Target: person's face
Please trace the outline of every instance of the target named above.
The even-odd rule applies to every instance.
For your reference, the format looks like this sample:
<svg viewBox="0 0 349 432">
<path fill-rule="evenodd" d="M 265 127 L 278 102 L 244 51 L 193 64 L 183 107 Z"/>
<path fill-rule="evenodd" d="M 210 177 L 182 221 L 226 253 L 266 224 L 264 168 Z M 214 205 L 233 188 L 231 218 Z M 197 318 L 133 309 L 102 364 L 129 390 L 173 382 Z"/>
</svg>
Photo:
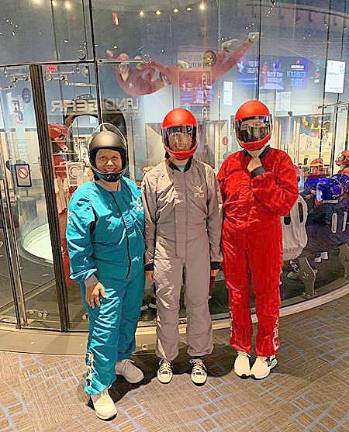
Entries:
<svg viewBox="0 0 349 432">
<path fill-rule="evenodd" d="M 176 132 L 169 135 L 169 144 L 170 148 L 174 151 L 183 151 L 190 150 L 192 146 L 192 135 L 187 133 L 180 132 Z"/>
<path fill-rule="evenodd" d="M 211 66 L 215 63 L 215 54 L 209 51 L 205 53 L 203 57 L 203 61 L 204 65 Z"/>
<path fill-rule="evenodd" d="M 119 69 L 120 75 L 125 76 L 127 76 L 129 72 L 129 64 L 127 63 L 123 63 L 119 65 Z"/>
<path fill-rule="evenodd" d="M 122 167 L 122 160 L 121 156 L 119 152 L 115 150 L 102 149 L 97 152 L 96 159 L 96 169 L 102 172 L 113 173 L 117 173 L 121 171 Z"/>
</svg>

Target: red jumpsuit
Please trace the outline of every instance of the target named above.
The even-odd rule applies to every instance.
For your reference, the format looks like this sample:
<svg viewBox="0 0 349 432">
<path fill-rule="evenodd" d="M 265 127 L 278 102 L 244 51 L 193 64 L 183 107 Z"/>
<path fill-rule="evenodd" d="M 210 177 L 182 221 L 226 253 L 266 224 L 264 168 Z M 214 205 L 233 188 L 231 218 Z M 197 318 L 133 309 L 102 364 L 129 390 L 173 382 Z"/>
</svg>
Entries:
<svg viewBox="0 0 349 432">
<path fill-rule="evenodd" d="M 233 321 L 230 344 L 238 351 L 251 352 L 252 326 L 249 307 L 250 297 L 250 286 L 253 286 L 258 324 L 258 332 L 256 342 L 256 355 L 261 356 L 270 356 L 275 354 L 279 349 L 278 323 L 280 300 L 279 284 L 282 265 L 282 231 L 280 217 L 288 214 L 298 197 L 298 187 L 295 169 L 289 156 L 284 152 L 267 146 L 260 157 L 263 167 L 251 173 L 246 169 L 252 157 L 245 151 L 240 151 L 233 154 L 224 161 L 218 175 L 218 179 L 222 193 L 224 218 L 223 222 L 222 239 L 223 265 L 226 284 L 228 288 L 230 310 Z"/>
<path fill-rule="evenodd" d="M 189 82 L 193 88 L 199 88 L 202 84 L 203 80 L 202 75 L 207 74 L 212 84 L 218 79 L 228 72 L 245 54 L 253 44 L 253 42 L 246 40 L 240 47 L 231 53 L 221 50 L 217 52 L 215 65 L 207 66 L 203 68 L 191 68 L 187 69 L 174 65 L 166 65 L 153 61 L 149 62 L 151 66 L 159 70 L 170 82 L 172 84 L 179 87 L 182 82 Z"/>
<path fill-rule="evenodd" d="M 123 80 L 118 69 L 119 68 L 115 68 L 115 74 L 116 80 L 119 85 L 124 91 L 126 93 L 131 96 L 138 96 L 150 94 L 155 92 L 159 90 L 165 86 L 165 83 L 160 78 L 156 79 L 153 79 L 156 70 L 148 65 L 146 65 L 140 70 L 136 68 L 129 68 L 129 74 L 126 80 Z"/>
</svg>

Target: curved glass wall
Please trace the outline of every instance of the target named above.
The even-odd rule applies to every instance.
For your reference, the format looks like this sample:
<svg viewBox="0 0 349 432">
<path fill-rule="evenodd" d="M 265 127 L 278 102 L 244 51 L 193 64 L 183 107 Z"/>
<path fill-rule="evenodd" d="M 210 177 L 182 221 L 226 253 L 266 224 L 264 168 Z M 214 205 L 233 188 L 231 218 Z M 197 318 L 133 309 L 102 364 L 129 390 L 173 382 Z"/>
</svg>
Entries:
<svg viewBox="0 0 349 432">
<path fill-rule="evenodd" d="M 21 50 L 10 60 L 13 43 L 8 36 L 0 40 L 8 55 L 9 61 L 54 62 L 43 66 L 44 88 L 52 158 L 52 166 L 71 329 L 81 329 L 86 325 L 78 287 L 70 279 L 65 240 L 66 207 L 72 193 L 81 183 L 90 179 L 86 151 L 87 139 L 98 123 L 98 115 L 103 121 L 114 123 L 127 134 L 130 164 L 129 176 L 140 184 L 144 173 L 162 160 L 164 153 L 160 132 L 162 119 L 171 108 L 180 106 L 190 109 L 199 120 L 200 144 L 196 156 L 218 171 L 223 160 L 238 148 L 233 131 L 234 115 L 239 105 L 248 99 L 258 98 L 268 105 L 273 115 L 274 123 L 272 146 L 287 151 L 299 171 L 300 197 L 290 214 L 282 219 L 284 234 L 284 266 L 280 281 L 280 292 L 284 305 L 301 301 L 335 289 L 347 283 L 349 255 L 348 208 L 346 178 L 323 182 L 323 192 L 316 194 L 316 182 L 339 172 L 344 173 L 349 160 L 337 156 L 348 148 L 348 116 L 349 96 L 347 67 L 349 40 L 347 27 L 349 7 L 345 1 L 330 0 L 302 1 L 235 1 L 233 7 L 231 1 L 160 1 L 148 3 L 127 0 L 115 2 L 85 1 L 52 2 L 41 9 L 38 1 L 30 15 L 33 21 L 50 27 L 52 33 L 40 50 L 35 44 L 23 54 Z M 33 262 L 53 263 L 45 204 L 36 204 L 37 217 L 29 215 L 18 231 L 21 252 L 34 255 Z M 31 137 L 18 138 L 18 114 L 3 110 L 5 139 L 8 148 L 31 147 Z M 227 299 L 223 275 L 219 273 L 210 303 L 211 313 L 217 318 L 227 317 Z M 49 316 L 59 319 L 55 285 L 30 299 L 38 304 L 44 304 Z M 153 324 L 155 316 L 151 286 L 147 286 L 141 325 Z M 8 103 L 11 92 L 23 105 L 23 88 L 15 82 L 16 90 L 9 91 L 4 83 L 2 93 L 3 107 Z M 40 179 L 40 160 L 31 165 Z M 16 43 L 25 46 L 24 33 Z M 24 163 L 35 155 L 30 152 L 30 156 L 19 158 Z M 32 121 L 31 132 L 36 137 L 36 124 Z M 32 195 L 21 192 L 21 202 Z M 2 73 L 11 76 L 11 69 L 5 68 Z M 24 118 L 34 117 L 33 111 Z"/>
</svg>

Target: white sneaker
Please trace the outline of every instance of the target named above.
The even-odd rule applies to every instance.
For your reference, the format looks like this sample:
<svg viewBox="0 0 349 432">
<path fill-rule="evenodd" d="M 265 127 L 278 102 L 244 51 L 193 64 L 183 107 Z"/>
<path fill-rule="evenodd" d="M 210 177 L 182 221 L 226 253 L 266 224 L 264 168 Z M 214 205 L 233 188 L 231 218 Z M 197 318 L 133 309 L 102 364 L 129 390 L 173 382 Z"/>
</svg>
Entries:
<svg viewBox="0 0 349 432">
<path fill-rule="evenodd" d="M 148 305 L 146 303 L 144 299 L 143 301 L 140 309 L 142 313 L 143 312 L 146 311 L 148 309 Z"/>
<path fill-rule="evenodd" d="M 108 389 L 106 389 L 100 393 L 95 395 L 91 395 L 91 397 L 96 415 L 99 418 L 103 420 L 109 420 L 113 418 L 117 415 L 117 410 L 114 403 L 109 394 Z"/>
<path fill-rule="evenodd" d="M 165 359 L 161 359 L 159 362 L 159 367 L 157 373 L 157 377 L 160 382 L 164 384 L 168 384 L 172 379 L 173 376 L 172 363 Z"/>
<path fill-rule="evenodd" d="M 232 39 L 224 41 L 221 45 L 222 49 L 229 51 L 233 50 L 238 48 L 238 47 L 241 43 L 242 42 L 238 39 Z"/>
<path fill-rule="evenodd" d="M 191 378 L 192 382 L 196 385 L 202 385 L 206 383 L 207 379 L 207 370 L 201 358 L 192 358 L 189 362 L 191 366 Z"/>
<path fill-rule="evenodd" d="M 123 376 L 128 382 L 134 384 L 138 383 L 144 379 L 144 375 L 142 371 L 137 367 L 135 366 L 133 361 L 130 359 L 125 359 L 118 362 L 117 361 L 116 368 L 116 374 L 119 375 Z"/>
<path fill-rule="evenodd" d="M 298 280 L 299 278 L 299 271 L 291 270 L 293 271 L 288 272 L 286 276 L 289 279 L 294 280 Z"/>
<path fill-rule="evenodd" d="M 329 259 L 328 252 L 321 252 L 321 259 L 323 260 L 327 260 Z"/>
<path fill-rule="evenodd" d="M 253 43 L 257 41 L 260 36 L 260 33 L 258 32 L 251 32 L 248 34 L 248 38 L 251 43 Z"/>
<path fill-rule="evenodd" d="M 238 352 L 238 355 L 235 360 L 234 365 L 234 370 L 235 374 L 241 378 L 245 379 L 249 377 L 251 372 L 250 365 L 249 357 L 248 353 L 244 352 Z"/>
<path fill-rule="evenodd" d="M 275 356 L 266 357 L 258 356 L 254 364 L 251 369 L 251 377 L 258 380 L 259 379 L 263 379 L 267 377 L 270 373 L 271 369 L 273 369 L 277 364 L 277 360 Z"/>
<path fill-rule="evenodd" d="M 148 305 L 149 309 L 151 309 L 156 310 L 157 308 L 156 301 L 156 297 L 154 297 L 152 296 Z"/>
</svg>

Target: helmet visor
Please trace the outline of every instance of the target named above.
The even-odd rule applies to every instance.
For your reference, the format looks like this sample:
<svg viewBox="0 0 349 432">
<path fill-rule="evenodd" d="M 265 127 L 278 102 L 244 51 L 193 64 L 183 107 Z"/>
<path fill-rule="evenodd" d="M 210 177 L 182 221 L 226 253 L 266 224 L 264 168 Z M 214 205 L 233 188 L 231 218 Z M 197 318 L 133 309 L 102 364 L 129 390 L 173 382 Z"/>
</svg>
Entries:
<svg viewBox="0 0 349 432">
<path fill-rule="evenodd" d="M 259 141 L 263 139 L 271 133 L 271 127 L 272 123 L 271 120 L 271 116 L 257 116 L 235 121 L 235 127 L 237 139 L 241 142 L 247 143 Z"/>
<path fill-rule="evenodd" d="M 343 165 L 346 160 L 347 159 L 345 154 L 343 152 L 341 153 L 337 156 L 336 163 L 338 165 Z"/>
<path fill-rule="evenodd" d="M 166 128 L 164 131 L 164 140 L 167 145 L 172 151 L 177 152 L 186 151 L 190 150 L 195 146 L 196 142 L 196 128 L 191 125 L 186 125 L 182 126 L 177 126 Z"/>
</svg>

